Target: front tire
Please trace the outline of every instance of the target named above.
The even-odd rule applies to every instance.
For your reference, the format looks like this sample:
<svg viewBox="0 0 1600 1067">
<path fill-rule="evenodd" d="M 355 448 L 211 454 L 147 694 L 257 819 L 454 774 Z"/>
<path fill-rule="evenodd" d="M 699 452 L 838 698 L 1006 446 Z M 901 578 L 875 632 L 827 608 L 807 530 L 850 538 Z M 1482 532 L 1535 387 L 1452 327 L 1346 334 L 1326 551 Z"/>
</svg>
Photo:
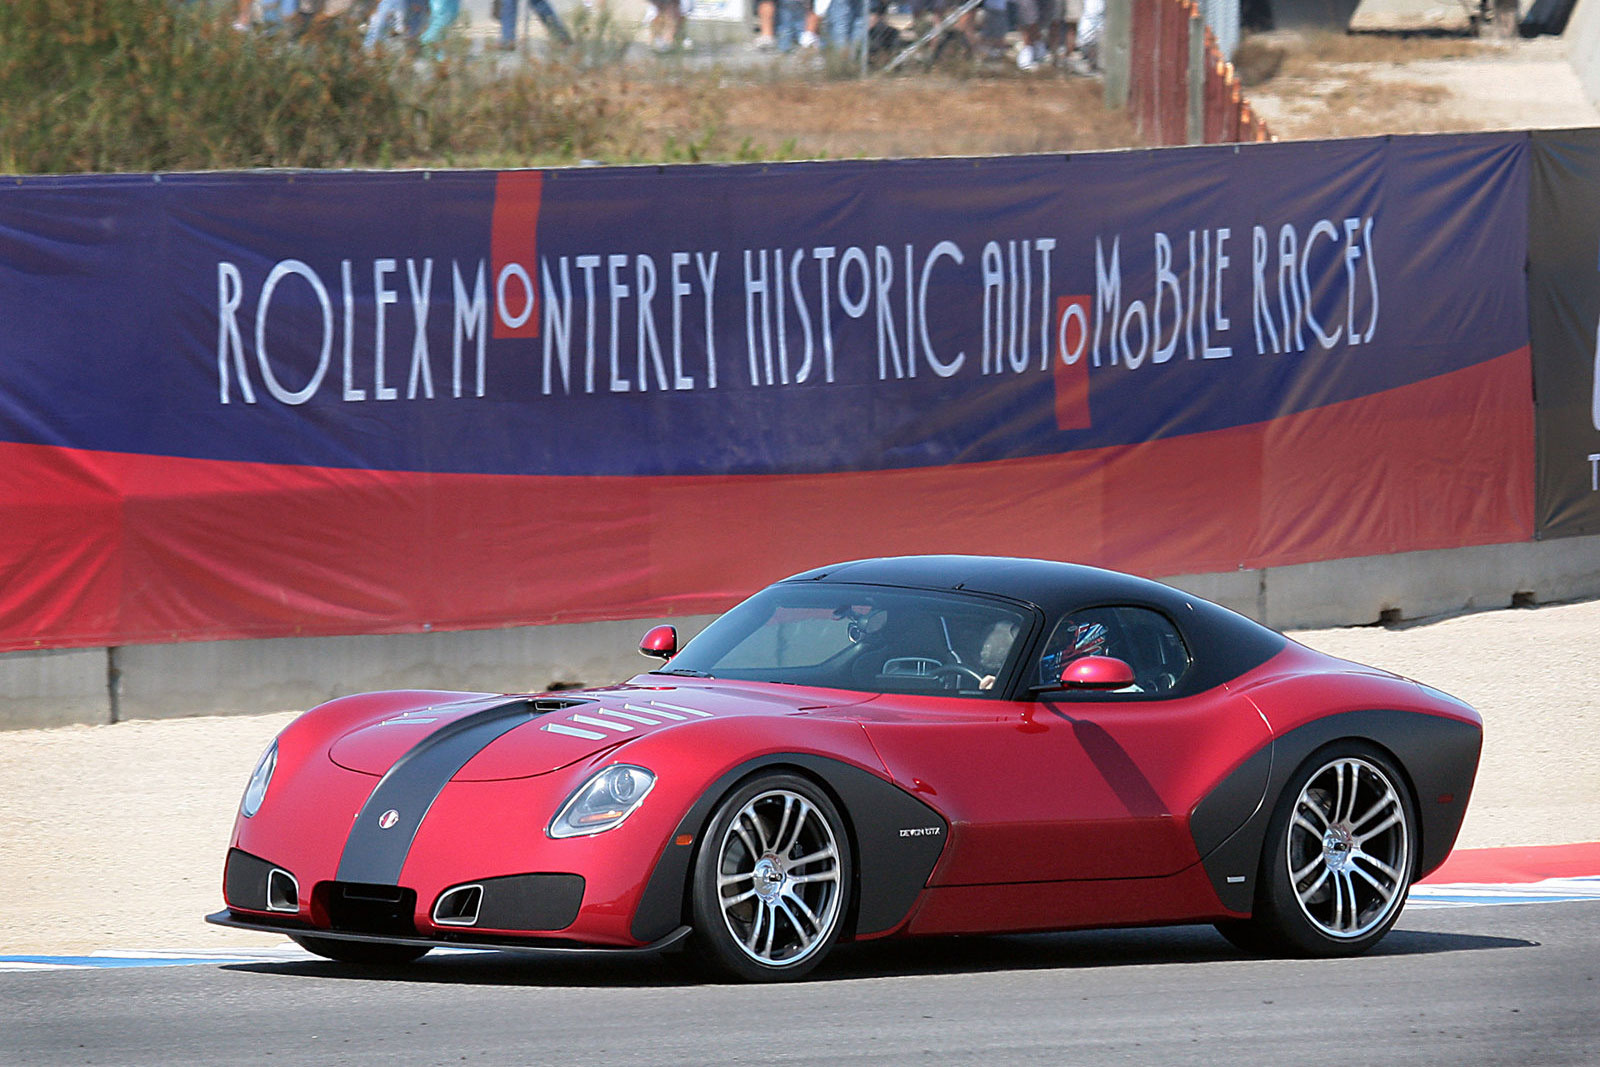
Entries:
<svg viewBox="0 0 1600 1067">
<path fill-rule="evenodd" d="M 843 822 L 829 797 L 810 781 L 793 774 L 773 773 L 753 778 L 738 788 L 719 806 L 702 841 L 693 877 L 694 950 L 700 961 L 718 974 L 751 982 L 797 979 L 820 963 L 841 933 L 852 883 L 851 856 Z"/>
<path fill-rule="evenodd" d="M 1294 955 L 1325 957 L 1355 956 L 1370 950 L 1392 927 L 1403 908 L 1416 867 L 1416 806 L 1403 776 L 1389 758 L 1372 746 L 1350 742 L 1330 746 L 1313 756 L 1288 782 L 1268 829 L 1254 917 L 1247 922 L 1218 923 L 1218 930 L 1237 946 L 1253 952 L 1286 951 Z"/>
<path fill-rule="evenodd" d="M 360 964 L 398 965 L 414 961 L 429 951 L 429 946 L 416 946 L 376 942 L 353 941 L 302 935 L 292 935 L 292 940 L 308 951 L 333 961 Z"/>
</svg>

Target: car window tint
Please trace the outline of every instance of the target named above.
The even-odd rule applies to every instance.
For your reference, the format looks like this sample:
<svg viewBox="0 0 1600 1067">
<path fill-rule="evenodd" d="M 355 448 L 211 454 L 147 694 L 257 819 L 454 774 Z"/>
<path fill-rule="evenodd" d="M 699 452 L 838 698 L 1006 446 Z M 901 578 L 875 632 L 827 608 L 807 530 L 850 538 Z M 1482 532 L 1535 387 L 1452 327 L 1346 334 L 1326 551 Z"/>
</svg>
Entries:
<svg viewBox="0 0 1600 1067">
<path fill-rule="evenodd" d="M 803 607 L 780 605 L 762 627 L 752 631 L 722 657 L 719 665 L 724 669 L 756 668 L 765 665 L 777 667 L 800 667 L 820 664 L 850 644 L 850 621 L 825 608 Z"/>
<path fill-rule="evenodd" d="M 892 693 L 949 694 L 995 698 L 1003 693 L 1021 655 L 1029 620 L 1021 611 L 992 600 L 947 592 L 824 584 L 782 583 L 758 594 L 712 624 L 672 661 L 672 669 L 726 677 Z"/>
<path fill-rule="evenodd" d="M 1065 667 L 1074 660 L 1091 655 L 1110 656 L 1127 662 L 1134 671 L 1135 685 L 1117 693 L 1163 695 L 1177 688 L 1190 666 L 1191 657 L 1176 627 L 1165 615 L 1150 609 L 1131 606 L 1106 606 L 1072 612 L 1057 621 L 1035 665 L 1035 683 L 1041 685 L 1057 684 Z"/>
</svg>

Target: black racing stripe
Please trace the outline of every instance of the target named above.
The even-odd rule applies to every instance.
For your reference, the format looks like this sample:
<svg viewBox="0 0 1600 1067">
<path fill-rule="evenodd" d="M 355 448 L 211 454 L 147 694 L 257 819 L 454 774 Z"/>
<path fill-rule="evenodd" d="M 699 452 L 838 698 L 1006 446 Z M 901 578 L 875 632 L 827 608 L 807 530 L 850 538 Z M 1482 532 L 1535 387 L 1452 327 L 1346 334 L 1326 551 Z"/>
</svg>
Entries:
<svg viewBox="0 0 1600 1067">
<path fill-rule="evenodd" d="M 395 886 L 420 824 L 440 792 L 468 761 L 495 740 L 541 713 L 532 700 L 523 698 L 468 715 L 432 733 L 405 754 L 383 776 L 357 816 L 344 848 L 336 876 L 339 881 Z M 379 819 L 391 809 L 399 816 L 393 826 L 383 829 Z"/>
</svg>

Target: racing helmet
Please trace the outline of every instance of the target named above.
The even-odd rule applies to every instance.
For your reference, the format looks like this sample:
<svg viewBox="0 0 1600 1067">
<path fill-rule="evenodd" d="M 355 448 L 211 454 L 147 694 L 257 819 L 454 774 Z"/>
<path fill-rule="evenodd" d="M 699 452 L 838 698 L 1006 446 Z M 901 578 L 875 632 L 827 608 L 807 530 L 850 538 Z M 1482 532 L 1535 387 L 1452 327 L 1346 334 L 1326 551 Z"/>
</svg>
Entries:
<svg viewBox="0 0 1600 1067">
<path fill-rule="evenodd" d="M 1104 624 L 1096 622 L 1074 624 L 1063 624 L 1058 630 L 1058 636 L 1040 659 L 1039 680 L 1042 685 L 1057 682 L 1068 664 L 1082 657 L 1105 654 L 1107 639 L 1107 630 Z"/>
</svg>

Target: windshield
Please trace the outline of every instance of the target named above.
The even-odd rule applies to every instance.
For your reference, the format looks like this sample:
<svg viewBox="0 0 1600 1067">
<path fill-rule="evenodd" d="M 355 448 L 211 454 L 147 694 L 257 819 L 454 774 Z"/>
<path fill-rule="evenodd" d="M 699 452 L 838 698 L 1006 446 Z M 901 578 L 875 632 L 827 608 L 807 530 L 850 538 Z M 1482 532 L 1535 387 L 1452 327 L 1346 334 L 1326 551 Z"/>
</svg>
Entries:
<svg viewBox="0 0 1600 1067">
<path fill-rule="evenodd" d="M 720 617 L 663 668 L 663 672 L 891 693 L 951 693 L 994 698 L 1004 692 L 1027 630 L 1027 618 L 1021 611 L 990 600 L 949 593 L 865 586 L 797 582 L 775 584 Z"/>
</svg>

